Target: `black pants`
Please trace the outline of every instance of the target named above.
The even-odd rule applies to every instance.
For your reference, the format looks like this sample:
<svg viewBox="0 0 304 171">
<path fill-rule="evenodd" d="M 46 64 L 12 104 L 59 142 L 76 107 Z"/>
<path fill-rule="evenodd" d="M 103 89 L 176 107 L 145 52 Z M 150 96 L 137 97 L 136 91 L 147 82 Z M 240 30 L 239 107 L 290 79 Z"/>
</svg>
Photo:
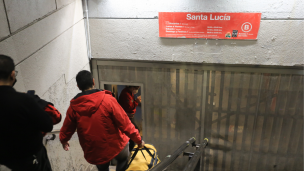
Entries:
<svg viewBox="0 0 304 171">
<path fill-rule="evenodd" d="M 124 148 L 115 158 L 117 161 L 116 171 L 125 171 L 126 169 L 129 155 L 128 144 L 124 147 Z M 98 171 L 109 171 L 109 168 L 110 162 L 100 165 L 97 165 Z"/>
<path fill-rule="evenodd" d="M 129 142 L 129 151 L 131 152 L 135 145 L 136 145 L 135 142 L 130 139 Z M 138 127 L 135 123 L 134 118 L 130 118 L 131 122 L 140 133 L 140 131 Z"/>
<path fill-rule="evenodd" d="M 5 165 L 11 169 L 13 171 L 52 171 L 52 170 L 47 154 L 47 152 L 44 146 L 42 146 L 42 147 L 37 153 L 33 155 L 23 159 L 19 159 L 6 164 Z"/>
</svg>

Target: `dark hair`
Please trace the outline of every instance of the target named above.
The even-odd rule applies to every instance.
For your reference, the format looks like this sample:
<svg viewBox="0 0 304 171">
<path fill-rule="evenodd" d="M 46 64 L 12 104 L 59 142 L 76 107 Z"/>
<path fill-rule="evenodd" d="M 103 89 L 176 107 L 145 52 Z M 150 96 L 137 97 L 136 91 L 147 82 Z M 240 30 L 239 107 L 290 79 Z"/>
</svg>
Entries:
<svg viewBox="0 0 304 171">
<path fill-rule="evenodd" d="M 140 86 L 126 86 L 129 88 L 134 88 L 138 89 Z"/>
<path fill-rule="evenodd" d="M 80 89 L 81 90 L 83 91 L 92 87 L 93 85 L 93 79 L 92 75 L 89 71 L 85 70 L 83 70 L 79 72 L 78 73 L 76 77 L 76 80 L 77 84 Z"/>
<path fill-rule="evenodd" d="M 15 67 L 13 59 L 10 57 L 5 55 L 1 55 L 0 53 L 0 80 L 7 80 L 10 75 L 15 69 Z"/>
</svg>

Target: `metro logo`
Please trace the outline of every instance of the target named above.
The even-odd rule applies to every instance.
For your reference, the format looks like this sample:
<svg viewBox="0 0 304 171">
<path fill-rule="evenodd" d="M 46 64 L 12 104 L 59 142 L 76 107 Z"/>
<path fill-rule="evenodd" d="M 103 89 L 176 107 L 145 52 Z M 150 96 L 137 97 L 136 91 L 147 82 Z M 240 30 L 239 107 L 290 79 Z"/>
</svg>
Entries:
<svg viewBox="0 0 304 171">
<path fill-rule="evenodd" d="M 252 28 L 252 27 L 251 23 L 247 22 L 245 22 L 242 26 L 241 28 L 243 32 L 250 32 Z"/>
</svg>

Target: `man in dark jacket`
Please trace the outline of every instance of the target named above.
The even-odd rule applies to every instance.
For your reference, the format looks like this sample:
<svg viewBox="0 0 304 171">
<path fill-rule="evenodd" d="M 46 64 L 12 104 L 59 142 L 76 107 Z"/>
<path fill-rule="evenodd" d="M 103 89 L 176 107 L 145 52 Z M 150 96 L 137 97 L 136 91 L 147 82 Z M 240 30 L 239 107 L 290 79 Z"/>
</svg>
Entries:
<svg viewBox="0 0 304 171">
<path fill-rule="evenodd" d="M 4 165 L 10 168 L 14 171 L 50 171 L 52 170 L 48 159 L 46 150 L 42 143 L 42 132 L 49 132 L 53 129 L 53 125 L 51 117 L 37 104 L 33 98 L 26 94 L 16 92 L 12 87 L 16 79 L 16 74 L 14 62 L 10 57 L 4 55 L 0 55 L 0 129 L 0 164 Z"/>
<path fill-rule="evenodd" d="M 82 92 L 75 96 L 70 103 L 63 126 L 60 131 L 60 140 L 65 150 L 69 150 L 69 141 L 77 127 L 77 132 L 80 144 L 84 152 L 84 157 L 89 163 L 97 165 L 98 171 L 108 171 L 110 161 L 114 158 L 118 161 L 116 170 L 121 171 L 125 170 L 129 153 L 127 144 L 130 138 L 141 147 L 144 146 L 144 141 L 141 140 L 141 137 L 138 131 L 130 121 L 127 115 L 112 95 L 111 91 L 102 91 L 94 88 L 94 79 L 89 71 L 80 71 L 76 77 L 77 86 Z"/>
</svg>

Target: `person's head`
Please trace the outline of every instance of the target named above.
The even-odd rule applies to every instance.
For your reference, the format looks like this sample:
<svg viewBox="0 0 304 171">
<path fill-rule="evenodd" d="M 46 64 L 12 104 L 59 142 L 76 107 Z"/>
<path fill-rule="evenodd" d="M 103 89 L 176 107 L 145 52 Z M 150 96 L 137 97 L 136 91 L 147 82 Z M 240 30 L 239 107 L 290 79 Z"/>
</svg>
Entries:
<svg viewBox="0 0 304 171">
<path fill-rule="evenodd" d="M 13 86 L 16 80 L 15 64 L 14 63 L 13 59 L 11 57 L 4 55 L 0 55 L 0 85 L 4 85 Z"/>
<path fill-rule="evenodd" d="M 137 94 L 139 89 L 140 89 L 140 86 L 128 86 L 129 90 L 134 94 Z"/>
<path fill-rule="evenodd" d="M 94 80 L 91 73 L 89 71 L 83 70 L 79 72 L 78 73 L 76 77 L 76 80 L 78 88 L 82 91 L 85 91 L 93 88 L 95 84 Z"/>
</svg>

